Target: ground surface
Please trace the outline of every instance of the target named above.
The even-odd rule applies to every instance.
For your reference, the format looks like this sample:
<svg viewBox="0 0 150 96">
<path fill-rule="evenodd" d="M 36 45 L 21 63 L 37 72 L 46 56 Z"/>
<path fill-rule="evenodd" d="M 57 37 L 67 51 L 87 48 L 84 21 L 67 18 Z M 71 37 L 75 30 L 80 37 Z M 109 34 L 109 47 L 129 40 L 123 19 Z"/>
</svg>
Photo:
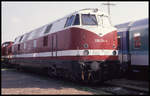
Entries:
<svg viewBox="0 0 150 96">
<path fill-rule="evenodd" d="M 79 85 L 65 81 L 61 80 L 54 79 L 46 77 L 39 77 L 39 76 L 32 73 L 29 73 L 17 71 L 13 69 L 1 69 L 1 81 L 2 95 L 5 94 L 89 94 L 87 95 L 92 94 L 109 94 L 103 91 L 98 91 L 98 92 L 91 90 L 84 86 Z"/>
</svg>

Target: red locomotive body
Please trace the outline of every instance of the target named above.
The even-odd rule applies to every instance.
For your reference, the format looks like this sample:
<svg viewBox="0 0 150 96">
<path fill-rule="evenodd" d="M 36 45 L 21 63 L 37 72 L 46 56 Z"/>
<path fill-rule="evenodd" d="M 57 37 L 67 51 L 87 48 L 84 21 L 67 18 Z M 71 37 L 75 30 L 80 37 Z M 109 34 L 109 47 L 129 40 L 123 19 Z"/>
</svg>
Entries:
<svg viewBox="0 0 150 96">
<path fill-rule="evenodd" d="M 70 78 L 74 80 L 91 81 L 93 82 L 98 81 L 102 81 L 107 80 L 111 78 L 118 73 L 119 67 L 118 57 L 117 44 L 117 33 L 116 29 L 110 24 L 108 18 L 106 14 L 96 9 L 84 9 L 75 12 L 67 16 L 49 24 L 47 24 L 37 29 L 16 38 L 16 39 L 12 47 L 12 51 L 13 53 L 11 62 L 12 66 L 15 65 L 23 67 L 36 68 L 47 70 L 50 75 L 54 75 L 62 77 Z"/>
</svg>

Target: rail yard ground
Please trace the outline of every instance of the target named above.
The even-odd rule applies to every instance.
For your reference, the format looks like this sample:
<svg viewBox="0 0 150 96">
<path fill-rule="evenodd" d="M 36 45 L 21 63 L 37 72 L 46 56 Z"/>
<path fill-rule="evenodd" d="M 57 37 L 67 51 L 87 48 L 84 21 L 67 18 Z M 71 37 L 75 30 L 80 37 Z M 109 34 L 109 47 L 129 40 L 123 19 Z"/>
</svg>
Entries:
<svg viewBox="0 0 150 96">
<path fill-rule="evenodd" d="M 77 84 L 74 82 L 72 82 L 67 80 L 63 80 L 56 78 L 51 78 L 47 76 L 43 76 L 36 73 L 36 74 L 32 72 L 19 71 L 15 69 L 7 68 L 3 68 L 5 69 L 1 69 L 1 81 L 2 95 L 7 94 L 47 94 L 51 95 L 52 94 L 84 94 L 91 95 L 95 94 L 104 95 L 119 95 L 130 94 L 143 95 L 148 94 L 148 82 L 146 81 L 135 82 L 131 80 L 114 80 L 106 82 L 106 84 L 94 86 L 93 85 L 91 86 L 81 84 Z M 131 90 L 131 89 L 135 89 L 136 90 Z"/>
<path fill-rule="evenodd" d="M 45 76 L 38 76 L 37 74 L 31 73 L 27 73 L 18 71 L 14 69 L 2 69 L 2 94 L 108 94 L 108 93 L 101 91 L 96 92 L 95 90 L 91 90 L 85 87 L 82 87 L 78 85 L 74 84 L 71 82 L 64 81 L 60 80 L 56 80 L 56 78 L 54 78 L 52 79 Z"/>
</svg>

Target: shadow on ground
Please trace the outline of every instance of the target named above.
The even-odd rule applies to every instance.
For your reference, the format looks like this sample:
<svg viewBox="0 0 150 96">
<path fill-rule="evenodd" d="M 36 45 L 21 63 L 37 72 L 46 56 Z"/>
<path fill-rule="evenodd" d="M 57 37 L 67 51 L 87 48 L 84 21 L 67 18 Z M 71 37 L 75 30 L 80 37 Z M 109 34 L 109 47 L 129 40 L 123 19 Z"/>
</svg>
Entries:
<svg viewBox="0 0 150 96">
<path fill-rule="evenodd" d="M 73 88 L 77 90 L 89 92 L 92 92 L 94 94 L 107 94 L 107 93 L 99 91 L 97 91 L 90 89 L 88 85 L 80 84 L 80 83 L 78 84 L 74 82 L 72 82 L 68 80 L 61 79 L 55 78 L 51 78 L 46 75 L 42 76 L 44 75 L 36 73 L 23 71 L 18 71 L 14 69 L 3 69 L 1 70 L 2 74 L 1 76 L 2 78 L 2 83 L 1 88 L 9 88 L 7 89 L 12 88 L 32 88 L 49 89 L 56 89 L 58 90 L 66 88 Z"/>
</svg>

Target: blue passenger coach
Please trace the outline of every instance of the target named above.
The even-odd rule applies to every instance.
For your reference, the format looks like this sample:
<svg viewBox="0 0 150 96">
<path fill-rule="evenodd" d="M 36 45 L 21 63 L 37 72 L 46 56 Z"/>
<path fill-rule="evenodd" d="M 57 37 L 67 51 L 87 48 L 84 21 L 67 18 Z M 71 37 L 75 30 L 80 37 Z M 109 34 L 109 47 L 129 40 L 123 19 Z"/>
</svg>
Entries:
<svg viewBox="0 0 150 96">
<path fill-rule="evenodd" d="M 149 30 L 148 18 L 143 19 L 139 20 L 138 20 L 121 24 L 115 26 L 118 30 L 118 39 L 119 47 L 118 45 L 119 53 L 119 58 L 120 62 L 122 65 L 122 70 L 124 71 L 137 72 L 141 72 L 145 74 L 149 73 L 148 72 L 148 70 L 149 58 L 148 60 L 149 54 L 149 32 L 148 34 Z"/>
<path fill-rule="evenodd" d="M 130 60 L 129 51 L 129 27 L 128 27 L 130 23 L 131 22 L 127 22 L 127 23 L 120 24 L 115 26 L 118 30 L 118 47 L 119 51 L 118 52 L 119 56 L 118 54 L 120 62 L 122 65 L 122 67 L 121 67 L 123 71 L 126 71 L 128 69 L 128 65 Z"/>
</svg>

